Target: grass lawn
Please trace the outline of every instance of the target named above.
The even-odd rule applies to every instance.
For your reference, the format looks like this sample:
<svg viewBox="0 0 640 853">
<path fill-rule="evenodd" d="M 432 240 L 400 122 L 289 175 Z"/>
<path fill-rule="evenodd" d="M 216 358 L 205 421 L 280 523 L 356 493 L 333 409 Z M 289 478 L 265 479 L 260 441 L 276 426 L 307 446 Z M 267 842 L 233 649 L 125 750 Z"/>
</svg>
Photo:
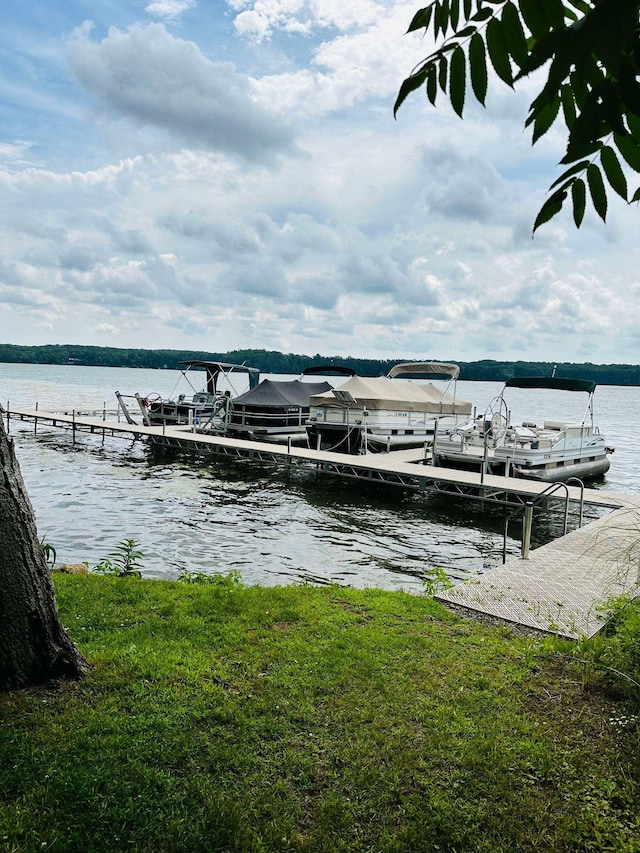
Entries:
<svg viewBox="0 0 640 853">
<path fill-rule="evenodd" d="M 543 642 L 455 616 L 425 596 L 335 587 L 245 587 L 232 583 L 197 585 L 113 577 L 56 575 L 55 582 L 62 621 L 94 668 L 82 682 L 0 695 L 0 851 L 38 851 L 267 851 L 370 851 L 376 853 L 543 851 L 640 851 L 640 740 L 635 709 L 594 682 L 586 687 L 574 661 Z"/>
</svg>

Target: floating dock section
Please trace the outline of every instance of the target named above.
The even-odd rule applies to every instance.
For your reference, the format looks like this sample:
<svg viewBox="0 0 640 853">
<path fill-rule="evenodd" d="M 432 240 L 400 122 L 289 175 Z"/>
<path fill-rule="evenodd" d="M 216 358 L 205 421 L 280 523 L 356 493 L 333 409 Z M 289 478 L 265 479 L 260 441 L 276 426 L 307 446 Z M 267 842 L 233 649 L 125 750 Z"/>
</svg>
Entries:
<svg viewBox="0 0 640 853">
<path fill-rule="evenodd" d="M 640 500 L 625 507 L 569 533 L 531 552 L 528 559 L 511 559 L 501 566 L 486 572 L 476 580 L 464 582 L 436 595 L 437 600 L 474 612 L 490 616 L 498 620 L 573 639 L 594 636 L 608 620 L 602 608 L 608 597 L 637 592 L 640 549 Z"/>
</svg>

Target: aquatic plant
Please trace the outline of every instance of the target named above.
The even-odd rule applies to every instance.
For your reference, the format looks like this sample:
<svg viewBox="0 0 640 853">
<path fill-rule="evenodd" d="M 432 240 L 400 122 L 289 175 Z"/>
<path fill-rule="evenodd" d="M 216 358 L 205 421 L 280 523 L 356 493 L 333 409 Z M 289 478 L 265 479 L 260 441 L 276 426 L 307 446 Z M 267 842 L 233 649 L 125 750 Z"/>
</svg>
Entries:
<svg viewBox="0 0 640 853">
<path fill-rule="evenodd" d="M 114 551 L 102 558 L 92 571 L 104 574 L 113 574 L 117 576 L 141 576 L 143 552 L 139 550 L 139 543 L 134 539 L 124 539 L 116 545 Z"/>
<path fill-rule="evenodd" d="M 453 586 L 453 585 L 444 568 L 437 566 L 426 568 L 421 581 L 425 594 L 432 597 L 438 593 Z"/>
</svg>

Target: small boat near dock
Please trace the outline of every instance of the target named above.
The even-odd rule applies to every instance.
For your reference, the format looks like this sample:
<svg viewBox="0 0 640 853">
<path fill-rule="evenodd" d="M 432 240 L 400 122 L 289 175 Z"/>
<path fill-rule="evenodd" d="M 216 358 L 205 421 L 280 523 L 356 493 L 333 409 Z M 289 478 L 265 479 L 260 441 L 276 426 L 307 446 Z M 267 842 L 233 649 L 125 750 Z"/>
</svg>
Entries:
<svg viewBox="0 0 640 853">
<path fill-rule="evenodd" d="M 129 395 L 115 391 L 119 408 L 129 423 L 136 423 L 129 407 L 134 400 L 134 413 L 146 426 L 192 424 L 204 419 L 211 419 L 224 423 L 229 398 L 237 396 L 246 390 L 247 382 L 250 390 L 259 384 L 260 373 L 258 369 L 242 364 L 197 360 L 190 360 L 179 363 L 182 368 L 180 381 L 185 379 L 193 394 L 182 393 L 174 395 L 178 388 L 177 382 L 173 394 L 166 398 L 157 392 Z M 205 384 L 203 389 L 198 391 L 190 377 L 205 372 Z"/>
<path fill-rule="evenodd" d="M 287 380 L 264 379 L 243 394 L 226 400 L 224 409 L 220 406 L 208 417 L 201 417 L 197 432 L 229 436 L 260 441 L 306 444 L 308 440 L 306 425 L 309 418 L 311 397 L 331 390 L 334 386 L 326 379 L 336 375 L 345 377 L 354 376 L 354 371 L 349 368 L 331 365 L 319 365 L 305 369 L 299 378 Z M 322 377 L 322 381 L 313 380 Z"/>
<path fill-rule="evenodd" d="M 438 362 L 405 362 L 395 365 L 385 377 L 364 377 L 354 376 L 338 388 L 312 397 L 308 430 L 310 438 L 310 446 L 353 454 L 418 447 L 432 443 L 436 423 L 446 423 L 449 429 L 461 419 L 468 418 L 472 410 L 472 404 L 456 397 L 455 388 L 460 369 L 457 364 Z M 434 376 L 447 378 L 445 388 L 439 388 L 430 381 L 414 381 Z"/>
<path fill-rule="evenodd" d="M 565 482 L 573 478 L 592 479 L 603 476 L 610 468 L 609 454 L 613 452 L 594 423 L 593 400 L 596 384 L 590 380 L 566 379 L 555 377 L 515 377 L 507 380 L 500 394 L 491 402 L 483 415 L 437 435 L 433 451 L 433 463 L 447 467 L 475 470 L 480 469 L 492 474 L 520 477 L 550 482 Z M 587 407 L 581 422 L 558 418 L 540 421 L 532 419 L 513 425 L 504 392 L 510 388 L 541 389 L 588 393 Z"/>
</svg>

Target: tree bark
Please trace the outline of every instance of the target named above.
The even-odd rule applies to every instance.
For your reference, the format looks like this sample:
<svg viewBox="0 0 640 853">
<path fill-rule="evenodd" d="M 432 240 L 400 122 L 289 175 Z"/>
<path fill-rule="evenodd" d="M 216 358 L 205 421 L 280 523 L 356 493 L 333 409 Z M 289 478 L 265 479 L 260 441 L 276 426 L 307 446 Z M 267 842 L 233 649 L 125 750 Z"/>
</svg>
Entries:
<svg viewBox="0 0 640 853">
<path fill-rule="evenodd" d="M 8 437 L 0 416 L 0 691 L 42 684 L 56 678 L 79 678 L 89 669 L 89 665 L 72 642 L 62 624 L 58 615 L 50 570 L 38 538 L 34 512 L 26 490 L 15 454 L 12 440 Z"/>
</svg>

